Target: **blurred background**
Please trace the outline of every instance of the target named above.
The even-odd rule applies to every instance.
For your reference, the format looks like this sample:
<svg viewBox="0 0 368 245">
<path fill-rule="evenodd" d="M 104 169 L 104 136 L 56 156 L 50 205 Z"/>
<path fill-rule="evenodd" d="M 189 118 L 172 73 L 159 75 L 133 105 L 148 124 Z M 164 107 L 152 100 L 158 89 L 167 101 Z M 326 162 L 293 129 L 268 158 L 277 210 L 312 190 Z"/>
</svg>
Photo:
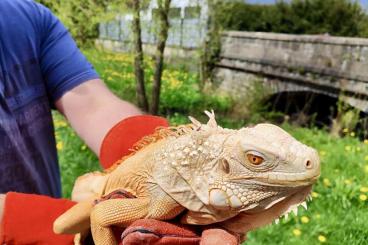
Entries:
<svg viewBox="0 0 368 245">
<path fill-rule="evenodd" d="M 206 123 L 203 110 L 215 109 L 219 124 L 224 127 L 237 128 L 262 122 L 271 122 L 281 126 L 299 140 L 318 149 L 322 162 L 322 176 L 314 188 L 308 210 L 300 209 L 298 216 L 292 215 L 276 224 L 249 233 L 247 244 L 368 244 L 368 38 L 368 0 L 292 0 L 288 1 L 256 0 L 243 1 L 207 0 L 39 0 L 55 13 L 69 30 L 86 56 L 112 91 L 120 97 L 133 103 L 149 113 L 161 115 L 169 119 L 172 125 L 188 123 L 188 114 Z M 62 116 L 54 112 L 54 120 L 62 179 L 64 196 L 69 197 L 75 178 L 83 173 L 99 169 L 98 159 L 76 135 Z"/>
</svg>

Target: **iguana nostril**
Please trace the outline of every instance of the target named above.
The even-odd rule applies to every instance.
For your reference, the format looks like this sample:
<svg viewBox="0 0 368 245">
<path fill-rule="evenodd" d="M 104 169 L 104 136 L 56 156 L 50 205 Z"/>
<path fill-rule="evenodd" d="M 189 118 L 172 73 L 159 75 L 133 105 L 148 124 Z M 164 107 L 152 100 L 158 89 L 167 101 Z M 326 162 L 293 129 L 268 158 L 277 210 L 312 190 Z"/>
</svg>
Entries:
<svg viewBox="0 0 368 245">
<path fill-rule="evenodd" d="M 309 160 L 307 160 L 305 165 L 306 165 L 307 170 L 308 169 L 311 169 L 313 166 L 312 162 Z"/>
</svg>

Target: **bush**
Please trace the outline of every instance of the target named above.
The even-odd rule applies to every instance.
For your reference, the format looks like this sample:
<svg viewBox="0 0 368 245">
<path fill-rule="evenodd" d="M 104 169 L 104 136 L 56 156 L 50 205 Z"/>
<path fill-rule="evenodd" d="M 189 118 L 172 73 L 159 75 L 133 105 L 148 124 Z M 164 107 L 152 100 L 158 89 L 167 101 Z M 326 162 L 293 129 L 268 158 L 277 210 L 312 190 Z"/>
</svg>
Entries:
<svg viewBox="0 0 368 245">
<path fill-rule="evenodd" d="M 218 18 L 222 18 L 223 28 L 229 30 L 254 31 L 300 34 L 327 34 L 338 36 L 353 36 L 368 37 L 367 15 L 357 1 L 343 0 L 293 0 L 290 2 L 280 1 L 273 5 L 254 5 L 238 2 L 229 5 L 218 13 Z"/>
</svg>

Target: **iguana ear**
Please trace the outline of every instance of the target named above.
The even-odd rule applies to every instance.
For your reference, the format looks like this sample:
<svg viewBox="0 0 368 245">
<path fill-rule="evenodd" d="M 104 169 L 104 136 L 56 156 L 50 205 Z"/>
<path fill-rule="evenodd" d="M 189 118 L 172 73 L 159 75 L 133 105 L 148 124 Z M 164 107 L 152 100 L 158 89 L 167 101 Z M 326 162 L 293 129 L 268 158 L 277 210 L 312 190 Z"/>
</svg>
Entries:
<svg viewBox="0 0 368 245">
<path fill-rule="evenodd" d="M 135 116 L 124 119 L 118 123 L 112 128 L 109 131 L 106 135 L 102 143 L 99 156 L 101 164 L 105 169 L 109 167 L 124 156 L 130 153 L 129 149 L 130 150 L 135 143 L 145 136 L 153 133 L 157 127 L 166 127 L 169 125 L 167 120 L 162 117 L 153 116 L 149 115 L 142 115 L 138 116 Z"/>
</svg>

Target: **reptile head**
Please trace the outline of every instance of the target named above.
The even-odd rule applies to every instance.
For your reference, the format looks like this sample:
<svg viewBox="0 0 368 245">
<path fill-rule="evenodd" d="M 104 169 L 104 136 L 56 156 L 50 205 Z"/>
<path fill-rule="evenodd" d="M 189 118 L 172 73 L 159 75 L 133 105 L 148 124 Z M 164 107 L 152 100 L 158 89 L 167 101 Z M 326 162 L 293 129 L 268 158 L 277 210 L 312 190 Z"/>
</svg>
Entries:
<svg viewBox="0 0 368 245">
<path fill-rule="evenodd" d="M 277 218 L 281 215 L 295 209 L 298 205 L 304 202 L 311 190 L 311 186 L 315 183 L 320 174 L 320 161 L 317 153 L 314 149 L 302 144 L 281 128 L 271 124 L 259 124 L 253 127 L 245 128 L 240 129 L 230 136 L 224 141 L 223 148 L 222 158 L 217 167 L 214 174 L 210 177 L 209 204 L 217 209 L 230 210 L 236 210 L 249 215 L 255 220 L 264 213 L 269 213 L 266 220 L 271 221 Z"/>
</svg>

